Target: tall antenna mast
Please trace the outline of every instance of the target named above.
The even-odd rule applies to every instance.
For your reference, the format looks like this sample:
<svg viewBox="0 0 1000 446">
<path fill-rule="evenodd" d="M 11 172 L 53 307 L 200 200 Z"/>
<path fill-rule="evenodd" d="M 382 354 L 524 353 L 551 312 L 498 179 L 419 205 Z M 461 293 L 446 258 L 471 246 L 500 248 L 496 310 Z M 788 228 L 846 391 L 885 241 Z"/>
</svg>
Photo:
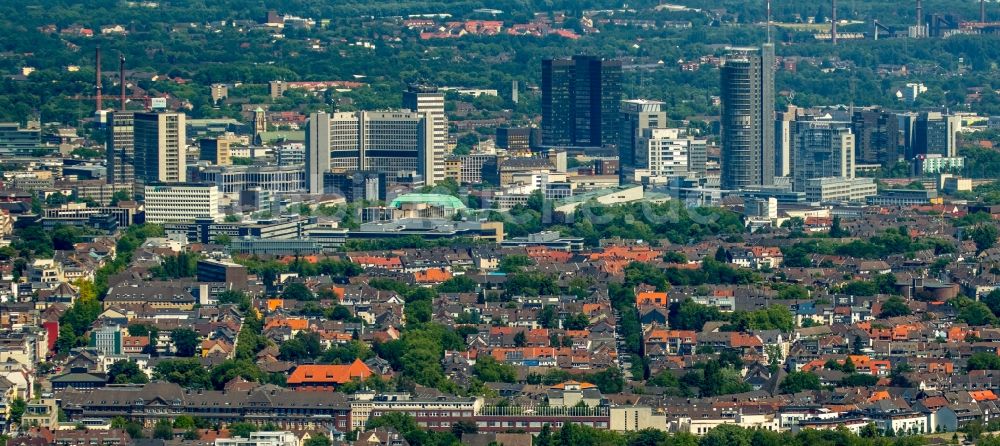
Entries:
<svg viewBox="0 0 1000 446">
<path fill-rule="evenodd" d="M 120 110 L 125 112 L 126 108 L 126 92 L 125 69 L 125 57 L 123 53 L 120 56 L 120 71 L 119 75 L 120 89 Z"/>
<path fill-rule="evenodd" d="M 770 0 L 767 0 L 766 5 L 766 30 L 767 42 L 768 44 L 772 43 L 771 36 L 771 25 L 772 17 L 771 8 L 771 4 Z"/>
<path fill-rule="evenodd" d="M 102 79 L 101 56 L 101 51 L 100 46 L 97 46 L 96 51 L 96 78 L 95 82 L 96 98 L 96 111 L 99 112 L 102 110 Z"/>
</svg>

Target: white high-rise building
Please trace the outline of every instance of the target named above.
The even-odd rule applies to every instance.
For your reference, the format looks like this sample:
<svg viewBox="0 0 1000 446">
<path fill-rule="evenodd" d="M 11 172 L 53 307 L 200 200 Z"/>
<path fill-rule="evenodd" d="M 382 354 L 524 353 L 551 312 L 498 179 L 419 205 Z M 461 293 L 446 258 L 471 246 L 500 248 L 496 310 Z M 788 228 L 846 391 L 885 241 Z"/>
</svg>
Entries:
<svg viewBox="0 0 1000 446">
<path fill-rule="evenodd" d="M 647 171 L 653 177 L 686 176 L 704 171 L 704 163 L 703 156 L 695 152 L 704 151 L 704 142 L 688 135 L 686 129 L 670 128 L 649 128 L 643 130 L 639 139 L 635 162 L 638 169 Z"/>
<path fill-rule="evenodd" d="M 137 184 L 145 184 L 157 182 L 173 183 L 186 181 L 186 125 L 185 114 L 177 112 L 136 112 L 133 119 L 134 155 L 134 173 Z"/>
<path fill-rule="evenodd" d="M 431 186 L 445 179 L 444 161 L 449 139 L 447 118 L 445 114 L 445 96 L 436 88 L 423 85 L 411 85 L 403 96 L 403 107 L 414 112 L 424 112 L 428 114 L 433 123 L 431 138 L 432 144 L 428 149 L 426 154 L 421 161 L 423 167 L 417 170 L 424 172 L 424 179 L 426 184 Z"/>
<path fill-rule="evenodd" d="M 144 188 L 145 222 L 157 224 L 173 222 L 189 222 L 199 218 L 210 218 L 215 221 L 220 221 L 225 217 L 219 208 L 219 191 L 217 186 L 213 184 L 195 183 L 147 183 Z"/>
</svg>

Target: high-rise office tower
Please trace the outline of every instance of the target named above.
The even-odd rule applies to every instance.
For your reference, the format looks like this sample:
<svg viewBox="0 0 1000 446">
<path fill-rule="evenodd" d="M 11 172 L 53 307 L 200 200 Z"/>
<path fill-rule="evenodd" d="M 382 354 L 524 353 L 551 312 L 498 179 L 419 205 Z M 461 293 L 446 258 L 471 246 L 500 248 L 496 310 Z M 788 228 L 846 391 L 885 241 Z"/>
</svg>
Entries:
<svg viewBox="0 0 1000 446">
<path fill-rule="evenodd" d="M 792 142 L 792 124 L 797 118 L 801 116 L 801 110 L 794 106 L 789 105 L 788 110 L 783 112 L 776 112 L 775 127 L 775 177 L 790 177 L 794 162 L 794 153 L 791 148 Z"/>
<path fill-rule="evenodd" d="M 413 112 L 422 113 L 427 113 L 433 123 L 432 132 L 432 139 L 433 143 L 428 152 L 422 158 L 423 167 L 417 170 L 422 172 L 427 185 L 432 186 L 444 179 L 444 160 L 448 142 L 448 125 L 445 113 L 445 101 L 444 94 L 439 92 L 437 88 L 416 84 L 409 86 L 408 90 L 403 94 L 403 106 Z"/>
<path fill-rule="evenodd" d="M 796 191 L 805 191 L 808 180 L 818 178 L 829 178 L 833 177 L 851 179 L 855 177 L 855 137 L 850 128 L 850 124 L 846 122 L 820 121 L 807 117 L 792 123 L 792 149 L 794 153 L 793 186 Z"/>
<path fill-rule="evenodd" d="M 305 164 L 308 190 L 312 193 L 322 193 L 324 189 L 323 177 L 326 172 L 348 173 L 358 171 L 367 171 L 394 176 L 401 172 L 416 172 L 425 179 L 434 172 L 426 170 L 435 165 L 427 160 L 433 156 L 436 141 L 434 133 L 436 123 L 433 114 L 426 112 L 394 111 L 375 112 L 362 111 L 327 114 L 322 112 L 311 114 L 307 123 Z"/>
<path fill-rule="evenodd" d="M 636 167 L 637 151 L 644 149 L 639 146 L 638 142 L 644 130 L 648 129 L 666 127 L 667 123 L 666 112 L 662 110 L 663 102 L 637 99 L 635 100 L 622 100 L 620 108 L 620 119 L 621 129 L 619 133 L 620 140 L 618 144 L 619 158 L 619 168 L 622 184 L 628 183 L 632 172 Z"/>
<path fill-rule="evenodd" d="M 879 164 L 890 167 L 896 163 L 900 156 L 900 129 L 899 120 L 896 114 L 891 113 L 875 109 L 877 110 L 858 110 L 852 116 L 851 126 L 855 137 L 855 143 L 856 149 L 855 156 L 858 163 Z"/>
<path fill-rule="evenodd" d="M 747 187 L 773 184 L 775 164 L 774 119 L 774 47 L 770 43 L 758 48 L 728 48 L 721 71 L 722 137 L 721 168 L 721 185 L 723 189 L 734 190 Z"/>
<path fill-rule="evenodd" d="M 942 114 L 938 112 L 923 112 L 918 115 L 913 130 L 913 149 L 912 157 L 923 155 L 939 155 L 943 157 L 955 157 L 957 153 L 957 133 L 961 131 L 962 125 L 960 116 Z"/>
<path fill-rule="evenodd" d="M 619 113 L 621 96 L 622 66 L 620 61 L 606 60 L 590 56 L 575 56 L 571 59 L 545 59 L 542 64 L 542 108 L 543 146 L 611 147 L 619 143 Z"/>
<path fill-rule="evenodd" d="M 330 115 L 324 112 L 316 112 L 310 114 L 306 124 L 305 158 L 306 178 L 306 189 L 311 194 L 323 194 L 324 174 L 330 170 L 331 150 L 330 142 L 331 128 Z"/>
<path fill-rule="evenodd" d="M 116 111 L 109 113 L 108 120 L 106 143 L 107 163 L 107 184 L 116 184 L 131 187 L 135 180 L 134 151 L 134 112 L 128 111 Z"/>
<path fill-rule="evenodd" d="M 185 114 L 177 112 L 135 112 L 133 123 L 135 176 L 137 184 L 145 184 L 155 182 L 186 182 L 186 139 Z"/>
</svg>

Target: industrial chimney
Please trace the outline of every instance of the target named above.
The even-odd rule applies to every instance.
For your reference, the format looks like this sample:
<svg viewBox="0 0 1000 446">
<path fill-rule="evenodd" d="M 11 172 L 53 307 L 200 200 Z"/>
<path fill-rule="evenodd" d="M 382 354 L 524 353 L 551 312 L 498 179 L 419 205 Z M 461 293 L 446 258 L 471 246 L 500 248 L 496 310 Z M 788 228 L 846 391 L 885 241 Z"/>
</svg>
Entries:
<svg viewBox="0 0 1000 446">
<path fill-rule="evenodd" d="M 102 104 L 102 79 L 101 56 L 101 51 L 100 46 L 97 46 L 96 51 L 96 77 L 95 81 L 96 99 L 96 112 L 99 112 L 103 109 Z"/>
</svg>

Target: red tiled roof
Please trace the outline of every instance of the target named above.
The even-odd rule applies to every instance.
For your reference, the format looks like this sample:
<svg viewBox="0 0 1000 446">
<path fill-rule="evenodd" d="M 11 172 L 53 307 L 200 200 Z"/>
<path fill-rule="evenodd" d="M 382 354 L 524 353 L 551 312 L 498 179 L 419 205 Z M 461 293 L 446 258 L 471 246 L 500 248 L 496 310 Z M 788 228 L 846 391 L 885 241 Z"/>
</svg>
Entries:
<svg viewBox="0 0 1000 446">
<path fill-rule="evenodd" d="M 286 384 L 293 385 L 316 384 L 343 384 L 349 382 L 354 379 L 365 379 L 374 373 L 366 364 L 357 359 L 351 365 L 301 365 L 296 368 L 288 379 Z"/>
</svg>

